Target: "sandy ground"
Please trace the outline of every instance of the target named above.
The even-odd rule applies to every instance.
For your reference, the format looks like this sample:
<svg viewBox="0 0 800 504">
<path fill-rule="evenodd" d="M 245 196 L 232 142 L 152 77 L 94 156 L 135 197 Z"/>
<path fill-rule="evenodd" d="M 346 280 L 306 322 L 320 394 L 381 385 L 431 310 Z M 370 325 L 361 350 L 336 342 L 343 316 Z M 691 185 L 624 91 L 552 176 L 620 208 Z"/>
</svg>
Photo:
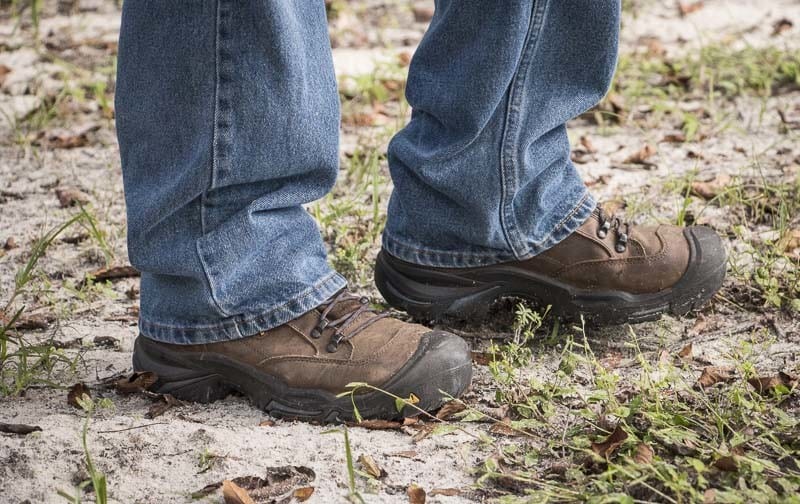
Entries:
<svg viewBox="0 0 800 504">
<path fill-rule="evenodd" d="M 80 381 L 89 384 L 95 396 L 113 399 L 114 408 L 100 410 L 92 420 L 88 446 L 97 464 L 108 476 L 112 503 L 191 503 L 190 493 L 222 479 L 264 474 L 266 468 L 288 465 L 309 467 L 315 472 L 311 502 L 339 502 L 346 498 L 347 475 L 342 434 L 324 434 L 331 427 L 280 421 L 260 426 L 267 417 L 240 398 L 232 397 L 216 404 L 179 406 L 152 420 L 144 417 L 154 400 L 137 395 L 124 397 L 99 385 L 103 378 L 129 372 L 137 301 L 126 294 L 137 285 L 135 277 L 116 281 L 110 289 L 80 300 L 58 286 L 83 279 L 85 273 L 101 266 L 102 257 L 91 242 L 71 244 L 58 241 L 43 260 L 44 285 L 28 299 L 31 314 L 47 315 L 55 305 L 58 318 L 43 331 L 30 331 L 27 336 L 74 343 L 68 354 L 81 353 L 77 374 L 66 385 Z M 7 142 L 0 149 L 0 245 L 12 236 L 20 246 L 0 256 L 0 301 L 5 299 L 31 241 L 75 211 L 61 208 L 54 189 L 74 185 L 88 195 L 119 262 L 125 261 L 125 215 L 117 149 L 111 121 L 99 121 L 86 146 L 73 149 L 22 148 Z M 764 152 L 767 173 L 797 162 L 800 151 L 787 137 L 777 139 L 775 133 L 780 120 L 774 109 L 799 107 L 800 93 L 771 99 L 763 112 L 760 102 L 740 100 L 737 126 L 702 144 L 702 158 L 688 155 L 697 146 L 662 144 L 650 170 L 623 170 L 613 167 L 648 140 L 657 142 L 660 132 L 619 128 L 605 133 L 586 121 L 575 121 L 572 136 L 589 135 L 598 152 L 581 169 L 596 193 L 603 200 L 636 193 L 653 208 L 653 215 L 670 216 L 679 208 L 680 197 L 664 197 L 659 190 L 662 181 L 693 169 L 710 178 L 722 173 L 740 174 L 754 152 Z M 85 477 L 80 435 L 84 415 L 66 402 L 66 390 L 34 387 L 21 397 L 0 398 L 0 422 L 38 425 L 42 431 L 26 436 L 0 435 L 0 502 L 63 503 L 56 490 L 70 491 Z M 471 469 L 487 450 L 463 432 L 430 437 L 416 443 L 406 431 L 377 431 L 355 428 L 350 431 L 354 455 L 369 454 L 385 469 L 388 475 L 364 495 L 368 502 L 407 502 L 406 488 L 414 482 L 425 489 L 458 488 L 462 495 L 429 497 L 428 502 L 456 503 L 473 501 Z M 622 50 L 637 50 L 643 38 L 657 33 L 667 51 L 689 51 L 713 39 L 753 45 L 775 44 L 771 26 L 781 17 L 800 23 L 800 3 L 788 0 L 756 1 L 708 1 L 709 6 L 685 18 L 678 16 L 671 2 L 658 2 L 639 9 L 634 19 L 625 19 Z M 667 319 L 635 328 L 645 344 L 675 346 L 694 334 L 697 351 L 710 359 L 722 358 L 743 332 L 759 326 L 776 338 L 759 357 L 764 370 L 797 369 L 800 338 L 797 323 L 786 317 L 764 318 L 718 305 L 706 315 L 717 322 L 698 335 L 690 330 L 696 321 Z M 13 136 L 13 117 L 23 117 L 38 104 L 42 94 L 27 94 L 33 81 L 39 90 L 59 87 L 52 74 L 59 67 L 25 48 L 25 38 L 13 31 L 13 19 L 0 24 L 0 63 L 14 69 L 1 88 L 0 107 L 6 115 L 2 136 Z M 387 28 L 385 38 L 357 48 L 351 41 L 359 19 L 340 20 L 342 35 L 334 54 L 340 76 L 371 72 L 375 60 L 413 49 L 425 28 L 421 21 Z M 99 7 L 70 16 L 50 16 L 42 21 L 41 33 L 109 43 L 115 40 L 119 22 L 117 13 L 103 2 L 85 3 Z M 627 328 L 615 328 L 596 334 L 600 348 L 621 348 L 627 337 Z M 488 397 L 486 370 L 477 366 L 473 399 Z M 725 225 L 724 210 L 710 209 L 702 219 L 720 229 Z M 204 451 L 218 456 L 215 463 L 203 473 L 199 462 Z M 94 344 L 95 338 L 109 336 L 118 342 L 109 349 Z M 468 330 L 477 348 L 488 333 L 473 328 Z M 780 41 L 799 47 L 796 28 Z M 398 50 L 381 47 L 386 40 L 402 44 Z M 547 363 L 542 363 L 530 373 L 547 373 Z M 204 498 L 208 502 L 222 502 L 218 493 Z"/>
</svg>

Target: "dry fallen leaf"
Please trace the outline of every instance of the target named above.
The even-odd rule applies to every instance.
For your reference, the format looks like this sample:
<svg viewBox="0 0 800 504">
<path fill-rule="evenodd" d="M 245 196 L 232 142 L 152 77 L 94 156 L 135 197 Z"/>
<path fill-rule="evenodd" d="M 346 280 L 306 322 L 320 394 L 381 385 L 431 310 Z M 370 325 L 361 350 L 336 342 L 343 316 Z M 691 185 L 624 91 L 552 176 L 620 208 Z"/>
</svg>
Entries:
<svg viewBox="0 0 800 504">
<path fill-rule="evenodd" d="M 683 359 L 689 359 L 692 357 L 693 353 L 693 343 L 690 342 L 690 343 L 685 346 L 679 351 L 678 356 Z"/>
<path fill-rule="evenodd" d="M 487 366 L 491 363 L 493 359 L 491 353 L 484 352 L 472 351 L 471 353 L 472 361 L 474 364 L 482 366 Z"/>
<path fill-rule="evenodd" d="M 716 197 L 724 191 L 731 181 L 731 177 L 726 174 L 720 174 L 714 179 L 707 181 L 694 181 L 691 185 L 691 193 L 704 199 L 710 200 Z"/>
<path fill-rule="evenodd" d="M 64 208 L 75 206 L 77 204 L 87 204 L 90 199 L 88 195 L 77 188 L 73 187 L 60 187 L 55 189 L 55 193 L 61 207 Z"/>
<path fill-rule="evenodd" d="M 299 502 L 303 502 L 309 499 L 315 491 L 314 487 L 304 487 L 298 488 L 293 491 L 292 496 L 295 499 Z"/>
<path fill-rule="evenodd" d="M 704 368 L 696 384 L 696 388 L 706 388 L 721 382 L 731 381 L 734 377 L 732 368 L 727 368 L 710 366 Z"/>
<path fill-rule="evenodd" d="M 792 21 L 786 18 L 782 18 L 777 21 L 773 24 L 773 30 L 772 35 L 775 36 L 779 35 L 785 32 L 790 30 L 794 25 Z"/>
<path fill-rule="evenodd" d="M 101 268 L 100 268 L 88 273 L 95 281 L 101 281 L 125 278 L 136 277 L 140 276 L 140 272 L 130 265 L 117 265 Z"/>
<path fill-rule="evenodd" d="M 226 504 L 256 504 L 246 491 L 231 481 L 229 480 L 224 480 L 222 484 L 222 490 L 224 499 Z"/>
<path fill-rule="evenodd" d="M 637 447 L 636 452 L 634 459 L 637 463 L 645 465 L 652 463 L 654 452 L 652 448 L 648 445 L 644 443 L 640 443 Z"/>
<path fill-rule="evenodd" d="M 418 453 L 416 451 L 410 450 L 406 450 L 408 451 L 401 451 L 389 454 L 388 455 L 388 456 L 397 457 L 407 458 L 412 459 L 416 457 L 417 457 Z"/>
<path fill-rule="evenodd" d="M 33 426 L 22 424 L 14 424 L 0 423 L 0 432 L 5 433 L 21 435 L 25 435 L 29 434 L 33 432 L 42 431 L 41 427 L 37 426 Z"/>
<path fill-rule="evenodd" d="M 645 144 L 642 148 L 625 159 L 624 163 L 639 164 L 653 164 L 645 161 L 650 158 L 657 152 L 656 148 L 649 144 Z"/>
<path fill-rule="evenodd" d="M 779 387 L 789 389 L 795 385 L 798 380 L 787 373 L 780 372 L 776 375 L 768 377 L 757 377 L 748 379 L 748 382 L 759 394 L 767 396 L 775 393 Z"/>
<path fill-rule="evenodd" d="M 715 461 L 710 465 L 722 471 L 730 472 L 734 472 L 738 470 L 738 464 L 733 455 L 727 455 L 721 457 Z"/>
<path fill-rule="evenodd" d="M 683 17 L 694 12 L 698 11 L 704 7 L 704 1 L 698 1 L 691 3 L 686 3 L 679 0 L 677 3 L 679 14 Z"/>
<path fill-rule="evenodd" d="M 89 390 L 84 383 L 79 382 L 75 384 L 70 388 L 68 392 L 67 399 L 68 404 L 76 408 L 81 408 L 78 400 L 85 396 L 90 399 L 91 398 L 91 394 Z"/>
<path fill-rule="evenodd" d="M 581 136 L 580 139 L 580 143 L 587 152 L 592 153 L 596 153 L 597 151 L 593 144 L 588 136 Z"/>
<path fill-rule="evenodd" d="M 429 22 L 433 18 L 434 12 L 434 8 L 426 6 L 414 6 L 413 11 L 414 17 L 416 22 Z"/>
<path fill-rule="evenodd" d="M 116 389 L 119 394 L 131 394 L 147 390 L 157 382 L 158 378 L 156 373 L 148 371 L 142 372 L 135 372 L 130 376 L 119 379 L 116 383 Z"/>
<path fill-rule="evenodd" d="M 359 456 L 358 461 L 362 466 L 367 474 L 372 476 L 377 479 L 381 479 L 387 475 L 386 471 L 381 468 L 374 459 L 373 457 L 367 454 L 363 454 Z"/>
<path fill-rule="evenodd" d="M 434 496 L 439 496 L 437 495 L 446 496 L 460 496 L 462 492 L 460 489 L 454 488 L 437 488 L 430 491 L 427 495 Z"/>
<path fill-rule="evenodd" d="M 145 418 L 152 419 L 162 415 L 168 410 L 174 407 L 186 405 L 186 403 L 177 399 L 170 394 L 164 394 L 159 397 L 159 401 L 153 404 L 145 415 Z"/>
<path fill-rule="evenodd" d="M 276 425 L 275 421 L 274 421 L 270 419 L 264 419 L 266 420 L 262 420 L 258 425 L 261 427 L 272 427 Z"/>
<path fill-rule="evenodd" d="M 623 443 L 624 441 L 628 439 L 628 435 L 620 425 L 617 425 L 613 432 L 604 440 L 600 442 L 593 442 L 591 446 L 592 450 L 598 455 L 602 457 L 607 458 L 613 454 Z"/>
<path fill-rule="evenodd" d="M 17 248 L 19 246 L 16 241 L 15 237 L 11 236 L 6 239 L 6 240 L 2 248 L 7 251 Z"/>
<path fill-rule="evenodd" d="M 89 143 L 89 134 L 101 128 L 101 124 L 90 124 L 71 130 L 61 128 L 55 129 L 48 132 L 42 132 L 37 141 L 41 145 L 45 145 L 52 148 L 61 149 L 68 149 L 82 147 Z"/>
<path fill-rule="evenodd" d="M 462 401 L 458 400 L 451 400 L 443 405 L 435 417 L 441 420 L 445 420 L 460 412 L 464 411 L 466 407 Z"/>
<path fill-rule="evenodd" d="M 426 494 L 424 490 L 420 487 L 412 483 L 407 489 L 407 494 L 410 504 L 425 504 L 426 500 Z"/>
<path fill-rule="evenodd" d="M 776 247 L 780 252 L 789 253 L 796 253 L 796 255 L 800 256 L 800 228 L 795 228 L 787 231 L 781 239 L 777 242 Z"/>
</svg>

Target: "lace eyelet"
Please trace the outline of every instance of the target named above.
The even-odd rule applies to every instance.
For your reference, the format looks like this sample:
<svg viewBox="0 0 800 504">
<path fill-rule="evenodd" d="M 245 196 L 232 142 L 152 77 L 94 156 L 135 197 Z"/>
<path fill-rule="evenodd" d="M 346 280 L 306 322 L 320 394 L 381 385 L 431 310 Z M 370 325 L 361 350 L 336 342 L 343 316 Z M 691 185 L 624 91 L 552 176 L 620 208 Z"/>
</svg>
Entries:
<svg viewBox="0 0 800 504">
<path fill-rule="evenodd" d="M 625 251 L 627 246 L 628 239 L 628 235 L 625 233 L 620 233 L 617 239 L 617 242 L 615 248 L 618 253 L 621 253 Z"/>
</svg>

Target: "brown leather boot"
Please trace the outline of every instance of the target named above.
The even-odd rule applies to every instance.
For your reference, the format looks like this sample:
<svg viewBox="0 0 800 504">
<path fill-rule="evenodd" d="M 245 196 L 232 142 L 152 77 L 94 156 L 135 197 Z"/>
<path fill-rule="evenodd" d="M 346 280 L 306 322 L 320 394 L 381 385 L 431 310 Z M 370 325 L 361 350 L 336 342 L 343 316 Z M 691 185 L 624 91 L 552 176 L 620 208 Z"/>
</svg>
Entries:
<svg viewBox="0 0 800 504">
<path fill-rule="evenodd" d="M 652 227 L 635 227 L 608 216 L 599 207 L 578 230 L 550 249 L 530 259 L 481 267 L 456 269 L 427 267 L 402 261 L 383 251 L 379 254 L 375 271 L 375 279 L 378 289 L 392 306 L 406 311 L 417 319 L 432 320 L 471 320 L 483 318 L 493 301 L 501 297 L 520 297 L 528 299 L 542 307 L 550 306 L 557 315 L 572 318 L 582 315 L 599 324 L 632 323 L 658 319 L 665 312 L 679 316 L 702 305 L 720 288 L 726 272 L 726 255 L 721 239 L 712 229 L 700 226 L 683 228 L 667 225 Z"/>
<path fill-rule="evenodd" d="M 409 398 L 411 393 L 419 399 L 417 406 L 427 411 L 442 406 L 444 393 L 455 396 L 462 394 L 471 382 L 471 357 L 468 345 L 463 339 L 444 331 L 432 331 L 420 325 L 406 323 L 370 309 L 367 300 L 342 291 L 323 305 L 286 324 L 251 337 L 210 344 L 188 345 L 166 344 L 140 336 L 136 340 L 132 364 L 136 371 L 154 371 L 158 376 L 154 392 L 171 394 L 179 399 L 208 402 L 223 398 L 234 390 L 246 395 L 258 406 L 274 416 L 325 421 L 346 421 L 355 418 L 351 396 L 337 397 L 352 382 L 365 382 L 400 397 Z M 417 415 L 417 410 L 407 406 L 398 411 L 394 398 L 382 392 L 365 390 L 355 395 L 357 408 L 364 418 L 392 418 Z"/>
</svg>

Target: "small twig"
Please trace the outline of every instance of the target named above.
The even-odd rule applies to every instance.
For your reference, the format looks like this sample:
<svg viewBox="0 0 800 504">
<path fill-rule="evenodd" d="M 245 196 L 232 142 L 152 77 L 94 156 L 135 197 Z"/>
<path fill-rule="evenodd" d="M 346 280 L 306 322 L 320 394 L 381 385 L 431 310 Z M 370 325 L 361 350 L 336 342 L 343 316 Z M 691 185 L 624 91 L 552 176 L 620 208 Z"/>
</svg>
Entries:
<svg viewBox="0 0 800 504">
<path fill-rule="evenodd" d="M 169 422 L 156 422 L 143 425 L 126 428 L 122 429 L 112 430 L 101 431 L 97 431 L 98 434 L 115 433 L 150 427 L 156 425 L 167 425 Z"/>
</svg>

